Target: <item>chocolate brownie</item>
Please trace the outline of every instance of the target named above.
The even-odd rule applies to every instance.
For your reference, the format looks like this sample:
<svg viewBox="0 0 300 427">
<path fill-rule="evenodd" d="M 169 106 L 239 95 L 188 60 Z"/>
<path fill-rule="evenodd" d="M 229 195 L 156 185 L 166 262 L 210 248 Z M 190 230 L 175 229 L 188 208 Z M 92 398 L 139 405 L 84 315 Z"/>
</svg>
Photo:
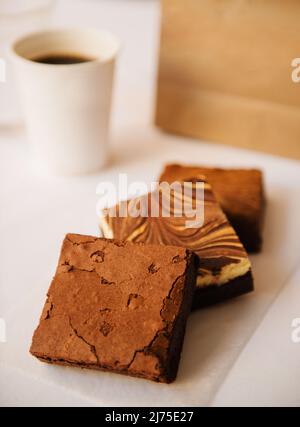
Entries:
<svg viewBox="0 0 300 427">
<path fill-rule="evenodd" d="M 133 200 L 120 202 L 117 206 L 104 210 L 100 219 L 100 229 L 105 237 L 146 243 L 182 246 L 191 250 L 199 256 L 200 261 L 193 307 L 198 308 L 209 305 L 249 292 L 253 290 L 253 283 L 250 260 L 240 240 L 215 198 L 210 186 L 207 182 L 203 182 L 204 188 L 204 214 L 203 223 L 196 226 L 187 226 L 187 222 L 194 218 L 188 217 L 184 211 L 179 212 L 173 208 L 176 201 L 181 200 L 185 203 L 189 201 L 195 208 L 198 196 L 194 186 L 201 180 L 192 178 L 184 184 L 191 187 L 190 197 L 178 189 L 167 192 L 163 189 L 159 188 L 154 192 Z M 163 209 L 167 204 L 173 206 L 168 217 L 163 215 Z M 136 215 L 138 206 L 141 213 Z M 145 215 L 145 206 L 149 214 Z M 153 212 L 159 213 L 154 217 Z M 129 212 L 125 217 L 124 212 Z M 163 203 L 163 194 L 165 198 Z M 200 206 L 197 211 L 199 213 Z"/>
<path fill-rule="evenodd" d="M 256 169 L 225 169 L 196 166 L 184 166 L 175 164 L 165 165 L 165 169 L 159 179 L 160 182 L 166 181 L 170 183 L 177 180 L 181 181 L 191 176 L 205 176 L 211 185 L 215 195 L 223 210 L 229 220 L 235 229 L 240 239 L 248 252 L 257 252 L 261 251 L 264 212 L 265 208 L 265 201 L 263 183 L 263 176 L 261 171 Z"/>
<path fill-rule="evenodd" d="M 39 325 L 34 334 L 30 351 L 32 355 L 45 362 L 121 373 L 167 383 L 173 381 L 176 377 L 185 330 L 186 322 L 191 307 L 196 278 L 197 258 L 189 251 L 183 248 L 169 246 L 137 244 L 72 234 L 68 234 L 64 240 L 58 267 L 48 293 L 48 297 L 41 316 Z"/>
</svg>

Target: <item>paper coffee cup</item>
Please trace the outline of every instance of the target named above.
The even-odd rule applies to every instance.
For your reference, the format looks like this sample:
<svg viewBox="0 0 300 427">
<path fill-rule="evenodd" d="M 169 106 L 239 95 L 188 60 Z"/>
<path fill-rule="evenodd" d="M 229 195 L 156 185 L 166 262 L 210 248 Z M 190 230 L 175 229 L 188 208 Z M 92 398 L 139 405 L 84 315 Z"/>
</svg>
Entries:
<svg viewBox="0 0 300 427">
<path fill-rule="evenodd" d="M 109 33 L 92 29 L 66 29 L 40 32 L 23 37 L 14 43 L 11 50 L 21 97 L 22 104 L 29 137 L 36 166 L 48 169 L 51 173 L 66 175 L 91 173 L 101 169 L 106 164 L 108 153 L 109 123 L 115 62 L 119 49 L 120 44 L 116 37 Z M 54 56 L 67 56 L 74 55 L 90 59 L 86 62 L 60 65 L 36 62 L 37 57 Z"/>
</svg>

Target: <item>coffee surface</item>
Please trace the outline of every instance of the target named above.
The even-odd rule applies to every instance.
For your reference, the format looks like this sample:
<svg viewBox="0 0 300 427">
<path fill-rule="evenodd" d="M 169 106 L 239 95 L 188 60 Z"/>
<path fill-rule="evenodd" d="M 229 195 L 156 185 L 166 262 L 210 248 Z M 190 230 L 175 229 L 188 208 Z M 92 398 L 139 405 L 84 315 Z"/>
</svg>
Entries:
<svg viewBox="0 0 300 427">
<path fill-rule="evenodd" d="M 78 54 L 66 53 L 67 54 L 60 53 L 58 54 L 51 54 L 43 55 L 32 59 L 35 62 L 46 64 L 64 65 L 75 64 L 83 63 L 93 61 L 94 59 L 89 57 Z"/>
</svg>

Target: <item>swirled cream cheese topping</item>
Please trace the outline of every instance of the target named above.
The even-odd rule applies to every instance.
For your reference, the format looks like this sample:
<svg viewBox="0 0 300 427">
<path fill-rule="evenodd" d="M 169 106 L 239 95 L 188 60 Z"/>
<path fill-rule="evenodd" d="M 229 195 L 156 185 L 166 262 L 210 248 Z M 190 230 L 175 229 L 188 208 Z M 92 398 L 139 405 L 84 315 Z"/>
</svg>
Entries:
<svg viewBox="0 0 300 427">
<path fill-rule="evenodd" d="M 164 215 L 161 197 L 152 198 L 150 193 L 137 199 L 121 202 L 116 206 L 103 211 L 100 221 L 100 228 L 104 237 L 137 242 L 182 246 L 194 251 L 200 257 L 200 266 L 198 272 L 197 287 L 221 286 L 236 278 L 241 277 L 251 270 L 251 264 L 246 252 L 236 233 L 218 204 L 208 183 L 204 181 L 204 220 L 202 226 L 191 228 L 186 226 L 187 218 L 184 214 L 180 215 L 174 207 L 174 199 L 178 200 L 179 196 L 175 190 L 170 193 L 169 200 L 171 208 L 169 217 Z M 147 201 L 147 212 L 136 216 L 130 216 L 131 206 L 138 206 Z M 157 203 L 155 211 L 159 211 L 159 216 L 151 217 L 151 203 Z M 192 190 L 191 203 L 196 206 L 196 192 Z M 187 180 L 192 187 L 199 178 Z M 126 209 L 129 215 L 123 216 Z M 164 192 L 159 188 L 160 193 Z"/>
</svg>

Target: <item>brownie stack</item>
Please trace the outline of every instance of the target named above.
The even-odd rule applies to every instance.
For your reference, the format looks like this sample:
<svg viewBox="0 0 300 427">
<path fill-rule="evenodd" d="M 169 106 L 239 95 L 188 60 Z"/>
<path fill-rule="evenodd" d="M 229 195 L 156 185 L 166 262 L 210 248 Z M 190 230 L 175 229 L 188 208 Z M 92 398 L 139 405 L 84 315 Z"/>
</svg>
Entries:
<svg viewBox="0 0 300 427">
<path fill-rule="evenodd" d="M 68 234 L 64 240 L 56 273 L 49 290 L 47 300 L 31 345 L 31 353 L 44 362 L 115 372 L 168 383 L 176 378 L 189 310 L 205 307 L 254 290 L 250 261 L 246 251 L 259 251 L 261 247 L 264 200 L 261 172 L 256 170 L 226 170 L 174 165 L 167 165 L 160 178 L 160 182 L 185 182 L 191 186 L 191 201 L 193 205 L 197 196 L 194 186 L 201 181 L 204 191 L 204 220 L 200 227 L 186 227 L 188 218 L 182 215 L 163 216 L 160 198 L 152 198 L 153 193 L 141 197 L 137 202 L 157 200 L 157 216 L 152 217 L 149 209 L 148 215 L 132 216 L 121 215 L 135 200 L 125 201 L 103 212 L 100 225 L 104 238 Z M 175 190 L 169 196 L 176 199 L 178 195 Z"/>
</svg>

